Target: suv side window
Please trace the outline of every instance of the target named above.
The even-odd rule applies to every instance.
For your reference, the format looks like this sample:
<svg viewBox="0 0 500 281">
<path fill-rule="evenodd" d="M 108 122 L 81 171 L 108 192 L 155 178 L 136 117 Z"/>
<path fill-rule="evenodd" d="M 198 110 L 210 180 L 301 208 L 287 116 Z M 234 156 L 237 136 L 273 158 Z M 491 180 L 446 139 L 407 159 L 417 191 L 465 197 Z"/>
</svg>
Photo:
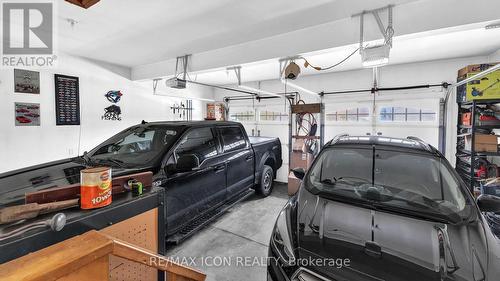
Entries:
<svg viewBox="0 0 500 281">
<path fill-rule="evenodd" d="M 223 151 L 226 152 L 234 151 L 240 149 L 244 148 L 247 146 L 246 139 L 240 127 L 236 126 L 232 126 L 234 127 L 223 127 L 219 128 L 219 131 L 221 135 L 222 139 Z"/>
<path fill-rule="evenodd" d="M 182 138 L 179 145 L 177 147 L 174 152 L 176 159 L 183 155 L 190 154 L 196 155 L 201 163 L 206 159 L 213 156 L 217 155 L 217 147 L 216 140 L 212 132 L 212 128 L 198 128 L 190 130 L 187 134 L 185 134 Z"/>
</svg>

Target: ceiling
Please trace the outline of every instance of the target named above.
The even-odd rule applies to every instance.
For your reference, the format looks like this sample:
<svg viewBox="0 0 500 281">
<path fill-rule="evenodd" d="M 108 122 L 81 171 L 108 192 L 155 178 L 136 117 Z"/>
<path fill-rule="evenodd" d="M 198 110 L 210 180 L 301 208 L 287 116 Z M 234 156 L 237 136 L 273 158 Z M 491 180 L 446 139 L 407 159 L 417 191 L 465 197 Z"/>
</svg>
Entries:
<svg viewBox="0 0 500 281">
<path fill-rule="evenodd" d="M 390 65 L 398 64 L 465 57 L 480 56 L 488 55 L 500 49 L 500 28 L 487 30 L 483 27 L 489 23 L 481 23 L 450 30 L 439 30 L 417 34 L 395 37 L 390 55 Z M 241 74 L 242 82 L 270 80 L 279 78 L 280 70 L 279 58 L 262 61 L 242 65 Z M 338 63 L 358 48 L 358 43 L 345 46 L 314 52 L 302 54 L 313 66 L 329 66 Z M 238 82 L 234 72 L 223 69 L 190 74 L 191 78 L 200 82 L 216 84 L 234 84 Z M 297 61 L 301 67 L 301 75 L 308 75 L 358 69 L 362 68 L 361 55 L 357 53 L 339 66 L 327 71 L 319 72 L 310 68 L 304 68 L 302 60 Z"/>
<path fill-rule="evenodd" d="M 169 59 L 186 54 L 194 54 L 273 36 L 349 17 L 365 9 L 377 8 L 391 3 L 396 4 L 411 2 L 416 0 L 380 0 L 376 1 L 356 0 L 271 0 L 236 1 L 232 0 L 149 0 L 145 1 L 129 0 L 106 0 L 98 3 L 87 10 L 65 2 L 58 3 L 59 29 L 60 38 L 58 47 L 64 52 L 110 63 L 131 67 Z M 73 26 L 69 23 L 68 19 L 78 22 Z"/>
<path fill-rule="evenodd" d="M 204 82 L 218 84 L 236 83 L 235 75 L 224 70 L 229 66 L 242 65 L 242 81 L 255 81 L 279 78 L 279 58 L 301 54 L 309 59 L 312 64 L 324 66 L 334 64 L 356 49 L 359 38 L 359 19 L 351 16 L 362 11 L 394 4 L 394 17 L 395 37 L 390 62 L 394 64 L 481 55 L 486 55 L 500 48 L 500 29 L 484 30 L 486 23 L 500 20 L 497 12 L 500 8 L 500 0 L 481 0 L 482 5 L 489 7 L 478 13 L 471 13 L 478 5 L 473 1 L 451 0 L 379 0 L 375 1 L 359 0 L 259 0 L 245 1 L 223 0 L 105 0 L 86 10 L 65 2 L 58 2 L 58 46 L 61 51 L 95 60 L 123 66 L 131 70 L 133 80 L 149 81 L 159 77 L 171 77 L 175 68 L 175 57 L 192 53 L 190 64 L 191 78 Z M 355 55 L 332 72 L 361 68 L 360 54 Z M 367 41 L 381 37 L 374 19 L 365 20 Z M 316 74 L 312 69 L 303 70 L 303 75 Z M 381 14 L 382 20 L 386 20 L 386 14 Z M 74 26 L 69 23 L 76 20 Z"/>
</svg>

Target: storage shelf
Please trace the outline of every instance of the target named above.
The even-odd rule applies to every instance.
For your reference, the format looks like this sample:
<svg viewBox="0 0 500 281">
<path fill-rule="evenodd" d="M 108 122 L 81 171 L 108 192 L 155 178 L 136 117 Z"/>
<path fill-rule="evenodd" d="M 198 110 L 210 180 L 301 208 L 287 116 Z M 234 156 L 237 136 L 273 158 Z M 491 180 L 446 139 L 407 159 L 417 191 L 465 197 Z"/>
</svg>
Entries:
<svg viewBox="0 0 500 281">
<path fill-rule="evenodd" d="M 458 103 L 459 105 L 464 106 L 469 106 L 474 104 L 474 102 L 478 105 L 489 104 L 500 103 L 500 99 L 486 99 L 484 100 L 477 100 L 464 102 Z"/>
<path fill-rule="evenodd" d="M 472 155 L 477 156 L 500 156 L 500 152 L 481 152 L 473 151 L 473 154 L 471 151 L 463 149 L 458 149 L 460 150 L 457 150 L 457 154 L 459 154 L 458 152 L 460 152 L 464 154 L 472 156 Z"/>
<path fill-rule="evenodd" d="M 464 181 L 473 193 L 478 186 L 480 178 L 476 177 L 476 169 L 475 169 L 478 159 L 482 157 L 496 157 L 500 156 L 500 151 L 492 152 L 482 152 L 474 151 L 475 145 L 475 137 L 474 137 L 478 130 L 483 130 L 500 129 L 500 124 L 485 124 L 479 125 L 480 121 L 476 114 L 477 114 L 478 109 L 488 105 L 500 103 L 500 99 L 486 99 L 484 100 L 476 100 L 464 102 L 457 102 L 459 107 L 458 114 L 458 121 L 462 120 L 462 113 L 470 113 L 471 115 L 470 125 L 457 124 L 457 135 L 456 160 L 456 164 L 455 169 L 459 175 Z M 464 141 L 463 137 L 472 134 L 471 145 L 472 151 L 464 149 L 462 142 Z M 464 129 L 469 131 L 464 131 Z"/>
<path fill-rule="evenodd" d="M 477 125 L 473 127 L 476 129 L 500 129 L 500 124 L 496 124 L 498 125 Z M 459 125 L 458 127 L 461 129 L 472 129 L 472 126 L 470 125 Z"/>
</svg>

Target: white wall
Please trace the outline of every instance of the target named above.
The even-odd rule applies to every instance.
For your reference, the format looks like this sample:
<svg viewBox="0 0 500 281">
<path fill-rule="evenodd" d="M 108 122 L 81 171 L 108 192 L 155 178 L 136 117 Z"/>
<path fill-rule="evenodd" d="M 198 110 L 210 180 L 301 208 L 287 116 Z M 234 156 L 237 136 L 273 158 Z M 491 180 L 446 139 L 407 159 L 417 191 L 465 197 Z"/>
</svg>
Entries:
<svg viewBox="0 0 500 281">
<path fill-rule="evenodd" d="M 500 49 L 497 50 L 497 51 L 488 56 L 490 62 L 500 62 Z"/>
<path fill-rule="evenodd" d="M 379 87 L 407 86 L 425 84 L 435 84 L 443 82 L 452 83 L 456 81 L 458 70 L 466 65 L 489 62 L 493 60 L 500 61 L 500 52 L 489 56 L 473 57 L 397 65 L 391 65 L 380 68 L 379 81 Z M 369 68 L 359 70 L 303 76 L 292 82 L 315 92 L 367 89 L 372 88 L 372 72 Z M 446 156 L 452 164 L 455 161 L 457 111 L 456 99 L 453 91 L 448 104 L 448 111 Z M 445 93 L 436 88 L 429 90 L 421 90 L 403 91 L 396 93 L 381 93 L 377 96 L 377 100 L 390 99 L 397 99 L 403 101 L 407 99 L 415 100 L 420 97 L 437 98 L 444 97 Z M 334 102 L 338 99 L 350 100 L 354 103 L 371 99 L 371 94 L 346 94 L 325 98 L 325 103 Z M 285 86 L 278 80 L 269 80 L 260 82 L 260 88 L 267 91 L 276 92 L 285 92 Z M 224 96 L 241 95 L 222 90 L 215 89 L 215 98 L 221 101 Z M 302 98 L 308 102 L 319 102 L 318 98 L 302 93 Z M 259 88 L 259 83 L 254 82 L 245 84 Z M 284 144 L 288 141 L 281 136 L 275 135 L 281 138 Z M 292 87 L 287 91 L 296 91 Z M 250 106 L 252 102 L 245 102 Z M 269 101 L 263 101 L 263 105 Z M 283 157 L 289 156 L 284 153 Z M 241 105 L 244 102 L 237 102 Z"/>
<path fill-rule="evenodd" d="M 127 78 L 127 69 L 71 56 L 60 54 L 57 69 L 45 70 L 40 70 L 41 90 L 40 95 L 14 93 L 14 75 L 11 69 L 0 69 L 0 173 L 6 171 L 31 165 L 78 155 L 103 141 L 119 131 L 142 121 L 174 120 L 174 116 L 169 108 L 176 102 L 185 101 L 186 97 L 191 95 L 199 97 L 212 98 L 214 93 L 211 88 L 191 86 L 184 90 L 163 89 L 162 94 L 178 95 L 180 98 L 153 95 L 152 84 L 133 82 Z M 55 126 L 54 73 L 79 77 L 80 89 L 81 117 L 81 126 Z M 41 103 L 41 127 L 15 127 L 14 102 L 24 102 Z M 104 108 L 110 105 L 104 96 L 108 90 L 121 90 L 124 95 L 118 105 L 122 108 L 122 121 L 108 121 L 100 119 L 104 112 Z M 205 101 L 193 100 L 194 111 L 192 119 L 201 120 L 205 115 Z"/>
</svg>

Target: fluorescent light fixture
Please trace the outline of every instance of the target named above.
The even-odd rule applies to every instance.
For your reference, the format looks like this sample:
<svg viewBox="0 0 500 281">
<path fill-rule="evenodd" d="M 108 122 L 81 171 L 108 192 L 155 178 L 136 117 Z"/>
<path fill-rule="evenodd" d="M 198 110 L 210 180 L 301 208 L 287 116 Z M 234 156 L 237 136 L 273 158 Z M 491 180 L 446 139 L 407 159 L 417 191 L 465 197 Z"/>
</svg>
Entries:
<svg viewBox="0 0 500 281">
<path fill-rule="evenodd" d="M 310 90 L 304 88 L 291 82 L 284 78 L 282 78 L 281 81 L 284 84 L 302 92 L 312 95 L 316 97 L 320 96 L 316 93 Z"/>
<path fill-rule="evenodd" d="M 362 63 L 363 67 L 370 68 L 377 67 L 385 65 L 389 63 L 389 55 L 391 47 L 387 44 L 370 47 L 363 48 L 361 52 L 362 58 Z"/>
<path fill-rule="evenodd" d="M 239 88 L 247 90 L 252 92 L 256 92 L 256 93 L 268 95 L 277 97 L 281 97 L 283 96 L 273 93 L 258 89 L 243 85 L 238 85 Z"/>
<path fill-rule="evenodd" d="M 496 22 L 498 23 L 493 23 L 486 26 L 485 27 L 486 30 L 500 28 L 500 22 Z"/>
</svg>

